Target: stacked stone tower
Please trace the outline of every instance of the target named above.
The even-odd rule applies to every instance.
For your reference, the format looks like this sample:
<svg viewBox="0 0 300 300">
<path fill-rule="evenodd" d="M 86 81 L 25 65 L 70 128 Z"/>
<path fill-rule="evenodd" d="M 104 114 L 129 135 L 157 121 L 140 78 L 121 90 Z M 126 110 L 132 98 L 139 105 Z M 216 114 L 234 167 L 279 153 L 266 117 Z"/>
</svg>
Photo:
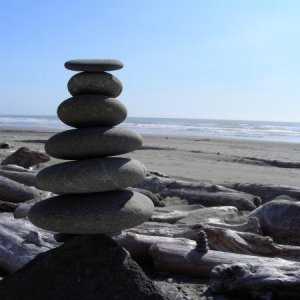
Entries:
<svg viewBox="0 0 300 300">
<path fill-rule="evenodd" d="M 131 159 L 118 156 L 135 150 L 141 147 L 142 139 L 140 135 L 119 127 L 113 127 L 124 121 L 127 115 L 127 110 L 121 102 L 114 98 L 122 92 L 122 84 L 116 77 L 106 72 L 121 69 L 124 65 L 118 60 L 75 60 L 64 63 L 67 69 L 81 72 L 73 76 L 68 83 L 68 89 L 72 96 L 60 104 L 57 112 L 60 119 L 66 124 L 76 128 L 56 134 L 47 141 L 45 149 L 50 156 L 69 161 L 50 166 L 40 171 L 37 176 L 37 186 L 41 189 L 53 192 L 59 195 L 40 202 L 33 206 L 29 212 L 29 219 L 34 225 L 50 231 L 69 234 L 104 234 L 111 235 L 118 234 L 124 229 L 136 226 L 147 220 L 153 213 L 153 202 L 145 196 L 125 188 L 139 183 L 146 175 L 146 170 L 141 162 Z"/>
</svg>

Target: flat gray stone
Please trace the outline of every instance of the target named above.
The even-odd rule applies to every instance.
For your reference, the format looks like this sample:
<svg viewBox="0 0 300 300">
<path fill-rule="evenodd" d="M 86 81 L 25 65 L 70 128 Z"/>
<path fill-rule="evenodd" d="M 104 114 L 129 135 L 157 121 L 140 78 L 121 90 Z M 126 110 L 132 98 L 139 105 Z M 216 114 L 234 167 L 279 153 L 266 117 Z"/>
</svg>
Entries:
<svg viewBox="0 0 300 300">
<path fill-rule="evenodd" d="M 40 189 L 52 192 L 56 194 L 71 194 L 101 192 L 122 189 L 136 184 L 144 179 L 146 175 L 146 170 L 144 165 L 140 162 L 136 160 L 120 157 L 109 157 L 107 158 L 99 158 L 76 161 L 66 162 L 50 166 L 40 171 L 37 175 L 36 180 L 36 184 Z"/>
<path fill-rule="evenodd" d="M 131 152 L 142 147 L 142 137 L 136 133 L 123 128 L 115 127 L 91 127 L 87 128 L 74 129 L 61 132 L 51 137 L 45 145 L 46 152 L 51 156 L 57 158 L 69 160 L 74 160 L 98 157 L 103 157 L 117 155 Z"/>
<path fill-rule="evenodd" d="M 65 63 L 65 68 L 70 70 L 77 71 L 96 72 L 117 70 L 123 68 L 123 64 L 122 62 L 118 60 L 108 59 L 78 59 L 76 60 L 70 60 Z"/>
<path fill-rule="evenodd" d="M 128 190 L 120 190 L 109 192 L 58 196 L 44 200 L 38 203 L 31 208 L 28 215 L 31 222 L 38 227 L 51 231 L 64 233 L 83 234 L 88 234 L 103 233 L 107 234 L 117 232 L 129 228 L 134 227 L 144 222 L 150 218 L 153 212 L 154 207 L 152 201 L 144 195 Z"/>
<path fill-rule="evenodd" d="M 75 75 L 69 80 L 68 85 L 68 89 L 72 96 L 86 94 L 100 94 L 112 97 L 116 97 L 120 95 L 122 91 L 122 84 L 117 77 L 105 72 L 93 73 L 95 72 L 82 72 Z"/>
<path fill-rule="evenodd" d="M 106 96 L 94 94 L 87 94 L 85 95 L 80 95 L 72 97 L 62 102 L 59 106 L 57 110 L 57 114 L 61 121 L 70 126 L 78 128 L 83 127 L 108 126 L 113 126 L 117 125 L 121 123 L 126 119 L 127 113 L 127 109 L 119 100 Z"/>
</svg>

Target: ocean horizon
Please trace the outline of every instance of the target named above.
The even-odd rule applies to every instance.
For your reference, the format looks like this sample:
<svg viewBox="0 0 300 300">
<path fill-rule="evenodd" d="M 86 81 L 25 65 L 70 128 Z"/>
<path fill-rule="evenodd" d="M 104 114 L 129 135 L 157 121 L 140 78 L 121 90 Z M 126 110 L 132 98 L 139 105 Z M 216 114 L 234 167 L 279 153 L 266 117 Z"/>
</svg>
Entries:
<svg viewBox="0 0 300 300">
<path fill-rule="evenodd" d="M 291 142 L 300 143 L 300 122 L 290 122 L 235 120 L 199 119 L 169 118 L 137 117 L 129 117 L 119 126 L 144 134 L 171 136 L 184 136 L 215 137 L 231 138 L 251 140 L 257 140 Z M 64 130 L 70 127 L 61 122 L 57 116 L 33 115 L 0 115 L 0 126 L 14 127 L 47 129 Z"/>
</svg>

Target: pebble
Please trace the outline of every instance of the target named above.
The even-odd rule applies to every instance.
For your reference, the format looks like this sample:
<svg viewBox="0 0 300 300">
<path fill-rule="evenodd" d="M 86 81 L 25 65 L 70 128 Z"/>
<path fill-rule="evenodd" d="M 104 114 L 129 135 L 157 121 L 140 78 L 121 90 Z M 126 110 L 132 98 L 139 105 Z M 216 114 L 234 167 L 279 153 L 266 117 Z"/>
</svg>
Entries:
<svg viewBox="0 0 300 300">
<path fill-rule="evenodd" d="M 84 95 L 80 95 L 72 97 L 62 102 L 59 106 L 57 110 L 57 114 L 61 121 L 70 126 L 78 128 L 83 127 L 108 126 L 114 126 L 119 124 L 123 122 L 126 118 L 127 114 L 127 110 L 125 106 L 118 100 L 107 96 L 94 94 L 88 94 Z"/>
<path fill-rule="evenodd" d="M 100 94 L 112 97 L 116 97 L 120 95 L 122 91 L 122 84 L 117 77 L 105 72 L 96 73 L 90 72 L 82 72 L 75 75 L 69 80 L 68 85 L 68 89 L 72 96 L 86 94 Z"/>
<path fill-rule="evenodd" d="M 108 59 L 79 59 L 75 60 L 70 60 L 65 63 L 65 68 L 74 71 L 98 72 L 101 71 L 110 71 L 117 70 L 123 68 L 123 64 L 122 62 L 118 60 Z"/>
<path fill-rule="evenodd" d="M 46 142 L 45 147 L 46 152 L 51 156 L 57 158 L 69 160 L 76 160 L 97 157 L 101 157 L 118 155 L 134 151 L 135 150 L 141 148 L 142 144 L 142 137 L 136 133 L 120 127 L 92 127 L 88 128 L 73 129 L 61 132 L 53 136 Z"/>
<path fill-rule="evenodd" d="M 107 234 L 120 231 L 129 228 L 134 227 L 148 220 L 153 212 L 154 207 L 152 201 L 142 194 L 128 190 L 121 190 L 111 192 L 74 195 L 67 195 L 57 196 L 40 202 L 31 208 L 29 212 L 29 220 L 35 225 L 46 230 L 57 232 L 73 234 L 88 234 L 105 233 Z"/>
<path fill-rule="evenodd" d="M 146 170 L 144 165 L 139 161 L 132 159 L 120 157 L 109 157 L 103 158 L 88 159 L 61 163 L 50 166 L 43 169 L 36 175 L 36 184 L 39 189 L 50 191 L 56 194 L 68 194 L 101 192 L 120 189 L 135 185 L 144 179 L 146 175 Z"/>
</svg>

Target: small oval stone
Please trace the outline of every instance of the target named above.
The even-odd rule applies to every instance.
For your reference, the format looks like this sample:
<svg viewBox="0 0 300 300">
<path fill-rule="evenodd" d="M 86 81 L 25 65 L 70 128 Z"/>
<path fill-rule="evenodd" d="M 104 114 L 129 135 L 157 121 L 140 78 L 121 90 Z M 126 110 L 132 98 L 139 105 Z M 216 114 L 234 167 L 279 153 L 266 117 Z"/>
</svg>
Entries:
<svg viewBox="0 0 300 300">
<path fill-rule="evenodd" d="M 75 75 L 69 80 L 68 85 L 68 89 L 72 96 L 84 94 L 99 94 L 106 95 L 112 97 L 116 97 L 120 95 L 122 91 L 122 84 L 117 77 L 105 72 L 96 73 L 90 72 L 83 72 Z"/>
<path fill-rule="evenodd" d="M 124 154 L 135 150 L 141 148 L 142 144 L 142 138 L 139 134 L 120 127 L 92 127 L 88 128 L 73 129 L 61 132 L 53 136 L 46 142 L 45 147 L 46 152 L 51 156 L 57 158 L 69 160 L 74 160 L 98 157 L 103 157 Z"/>
<path fill-rule="evenodd" d="M 145 166 L 140 162 L 136 160 L 122 157 L 109 157 L 103 158 L 88 159 L 61 163 L 50 166 L 43 169 L 36 175 L 36 184 L 39 189 L 50 191 L 56 194 L 65 194 L 88 193 L 101 192 L 122 189 L 137 184 L 145 178 L 146 174 Z"/>
<path fill-rule="evenodd" d="M 117 70 L 123 68 L 123 64 L 122 62 L 118 60 L 108 59 L 78 59 L 76 60 L 70 60 L 65 63 L 65 68 L 70 70 L 77 71 L 96 72 Z"/>
<path fill-rule="evenodd" d="M 76 234 L 94 234 L 99 233 L 108 234 L 120 231 L 129 228 L 134 227 L 144 222 L 150 218 L 153 212 L 154 207 L 152 201 L 144 195 L 128 190 L 120 190 L 111 192 L 74 195 L 65 195 L 49 198 L 34 205 L 30 210 L 28 216 L 30 221 L 35 225 L 46 230 L 63 233 Z"/>
<path fill-rule="evenodd" d="M 88 94 L 84 95 L 80 95 L 72 97 L 62 102 L 59 106 L 57 110 L 57 114 L 61 121 L 70 126 L 78 128 L 83 127 L 108 126 L 114 126 L 119 124 L 123 122 L 126 118 L 127 114 L 127 110 L 125 106 L 118 100 L 107 96 L 94 94 Z"/>
</svg>

